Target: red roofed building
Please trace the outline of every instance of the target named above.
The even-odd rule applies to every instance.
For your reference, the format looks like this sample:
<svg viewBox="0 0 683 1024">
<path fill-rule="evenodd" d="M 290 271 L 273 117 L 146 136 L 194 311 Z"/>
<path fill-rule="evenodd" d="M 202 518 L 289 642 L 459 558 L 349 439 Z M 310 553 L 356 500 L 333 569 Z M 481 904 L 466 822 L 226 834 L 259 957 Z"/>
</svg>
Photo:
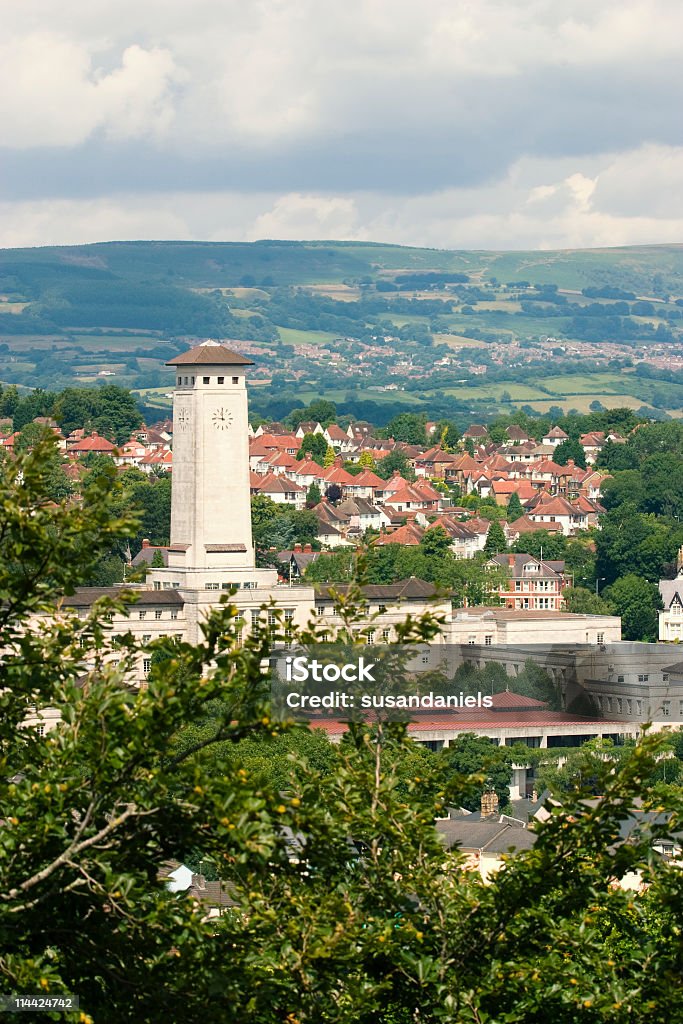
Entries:
<svg viewBox="0 0 683 1024">
<path fill-rule="evenodd" d="M 92 431 L 90 435 L 84 437 L 75 443 L 69 446 L 69 452 L 77 456 L 85 455 L 90 453 L 94 453 L 111 455 L 117 450 L 115 445 L 96 431 Z"/>
<path fill-rule="evenodd" d="M 413 521 L 409 521 L 397 529 L 390 532 L 383 532 L 373 543 L 377 546 L 383 546 L 389 544 L 398 544 L 411 546 L 415 546 L 419 545 L 425 532 L 423 528 Z"/>
</svg>

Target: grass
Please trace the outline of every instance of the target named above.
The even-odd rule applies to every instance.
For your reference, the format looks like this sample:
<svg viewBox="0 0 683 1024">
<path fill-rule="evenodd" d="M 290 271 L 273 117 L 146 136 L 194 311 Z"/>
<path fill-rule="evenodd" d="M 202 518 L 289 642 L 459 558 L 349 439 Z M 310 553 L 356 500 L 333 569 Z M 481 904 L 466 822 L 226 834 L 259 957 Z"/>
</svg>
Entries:
<svg viewBox="0 0 683 1024">
<path fill-rule="evenodd" d="M 306 344 L 311 345 L 323 345 L 340 336 L 331 332 L 317 331 L 307 331 L 278 327 L 278 332 L 282 341 L 287 344 L 296 345 L 302 345 Z"/>
<path fill-rule="evenodd" d="M 508 392 L 513 402 L 527 403 L 546 396 L 538 389 L 534 387 L 512 382 L 497 382 L 476 387 L 466 385 L 444 389 L 443 393 L 462 400 L 491 399 L 500 401 L 504 392 Z"/>
</svg>

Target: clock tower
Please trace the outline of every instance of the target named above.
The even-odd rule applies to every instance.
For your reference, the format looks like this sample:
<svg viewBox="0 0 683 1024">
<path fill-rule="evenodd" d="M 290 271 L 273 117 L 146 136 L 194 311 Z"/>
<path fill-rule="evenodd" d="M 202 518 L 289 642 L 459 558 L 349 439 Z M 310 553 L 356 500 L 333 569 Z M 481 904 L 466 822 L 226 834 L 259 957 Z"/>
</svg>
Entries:
<svg viewBox="0 0 683 1024">
<path fill-rule="evenodd" d="M 248 437 L 248 414 L 245 370 L 252 362 L 216 341 L 207 341 L 171 360 L 167 365 L 175 367 L 171 532 L 168 568 L 182 570 L 191 575 L 198 574 L 194 582 L 199 588 L 207 570 L 221 582 L 235 570 L 253 569 L 255 564 L 251 528 Z M 192 586 L 192 579 L 185 577 L 183 584 Z"/>
</svg>

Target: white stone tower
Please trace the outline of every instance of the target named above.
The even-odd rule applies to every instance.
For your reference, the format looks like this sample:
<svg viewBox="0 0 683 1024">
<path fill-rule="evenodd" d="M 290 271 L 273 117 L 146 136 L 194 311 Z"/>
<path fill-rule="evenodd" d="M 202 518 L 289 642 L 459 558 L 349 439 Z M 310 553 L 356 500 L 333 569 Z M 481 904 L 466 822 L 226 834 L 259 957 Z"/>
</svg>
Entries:
<svg viewBox="0 0 683 1024">
<path fill-rule="evenodd" d="M 235 602 L 249 622 L 262 605 L 274 600 L 281 605 L 284 599 L 295 622 L 306 623 L 314 605 L 315 593 L 310 587 L 286 588 L 278 585 L 276 569 L 256 568 L 252 539 L 249 462 L 248 409 L 245 373 L 251 361 L 216 341 L 207 341 L 171 360 L 167 365 L 175 367 L 171 531 L 167 567 L 149 569 L 146 584 L 154 590 L 179 589 L 183 602 L 184 637 L 191 642 L 199 641 L 201 621 L 226 591 L 236 591 Z"/>
<path fill-rule="evenodd" d="M 207 341 L 170 361 L 167 365 L 176 367 L 177 376 L 174 397 L 173 467 L 170 567 L 198 569 L 246 568 L 255 566 L 251 535 L 247 398 L 245 370 L 252 362 L 217 342 Z"/>
</svg>

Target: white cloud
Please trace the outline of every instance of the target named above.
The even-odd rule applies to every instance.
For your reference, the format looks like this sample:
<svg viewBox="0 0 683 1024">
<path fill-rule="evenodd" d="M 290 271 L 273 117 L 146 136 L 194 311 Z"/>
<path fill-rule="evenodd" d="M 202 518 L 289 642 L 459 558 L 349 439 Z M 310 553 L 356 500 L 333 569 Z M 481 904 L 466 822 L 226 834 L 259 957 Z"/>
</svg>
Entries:
<svg viewBox="0 0 683 1024">
<path fill-rule="evenodd" d="M 3 97 L 3 144 L 9 148 L 77 146 L 99 128 L 117 138 L 132 138 L 163 133 L 170 125 L 173 115 L 170 87 L 177 70 L 169 51 L 154 48 L 146 50 L 137 45 L 128 46 L 122 53 L 120 66 L 106 74 L 94 64 L 92 56 L 83 45 L 57 33 L 37 32 L 0 43 L 0 92 Z"/>
<path fill-rule="evenodd" d="M 372 192 L 337 193 L 293 192 L 281 194 L 240 191 L 187 192 L 118 195 L 116 199 L 24 202 L 0 204 L 4 244 L 10 246 L 89 242 L 105 239 L 159 238 L 163 239 L 254 240 L 259 238 L 372 240 L 441 248 L 543 249 L 597 247 L 680 241 L 683 237 L 683 202 L 672 210 L 640 201 L 648 181 L 672 180 L 676 169 L 683 169 L 683 148 L 644 147 L 635 152 L 576 161 L 524 159 L 516 162 L 502 181 L 465 189 L 452 188 L 417 196 Z M 609 205 L 612 195 L 618 195 L 618 203 Z"/>
<path fill-rule="evenodd" d="M 274 239 L 292 239 L 305 238 L 340 239 L 359 238 L 359 219 L 355 201 L 351 198 L 293 193 L 278 198 L 271 209 L 259 215 L 246 231 L 247 237 L 251 240 L 267 238 Z"/>
</svg>

